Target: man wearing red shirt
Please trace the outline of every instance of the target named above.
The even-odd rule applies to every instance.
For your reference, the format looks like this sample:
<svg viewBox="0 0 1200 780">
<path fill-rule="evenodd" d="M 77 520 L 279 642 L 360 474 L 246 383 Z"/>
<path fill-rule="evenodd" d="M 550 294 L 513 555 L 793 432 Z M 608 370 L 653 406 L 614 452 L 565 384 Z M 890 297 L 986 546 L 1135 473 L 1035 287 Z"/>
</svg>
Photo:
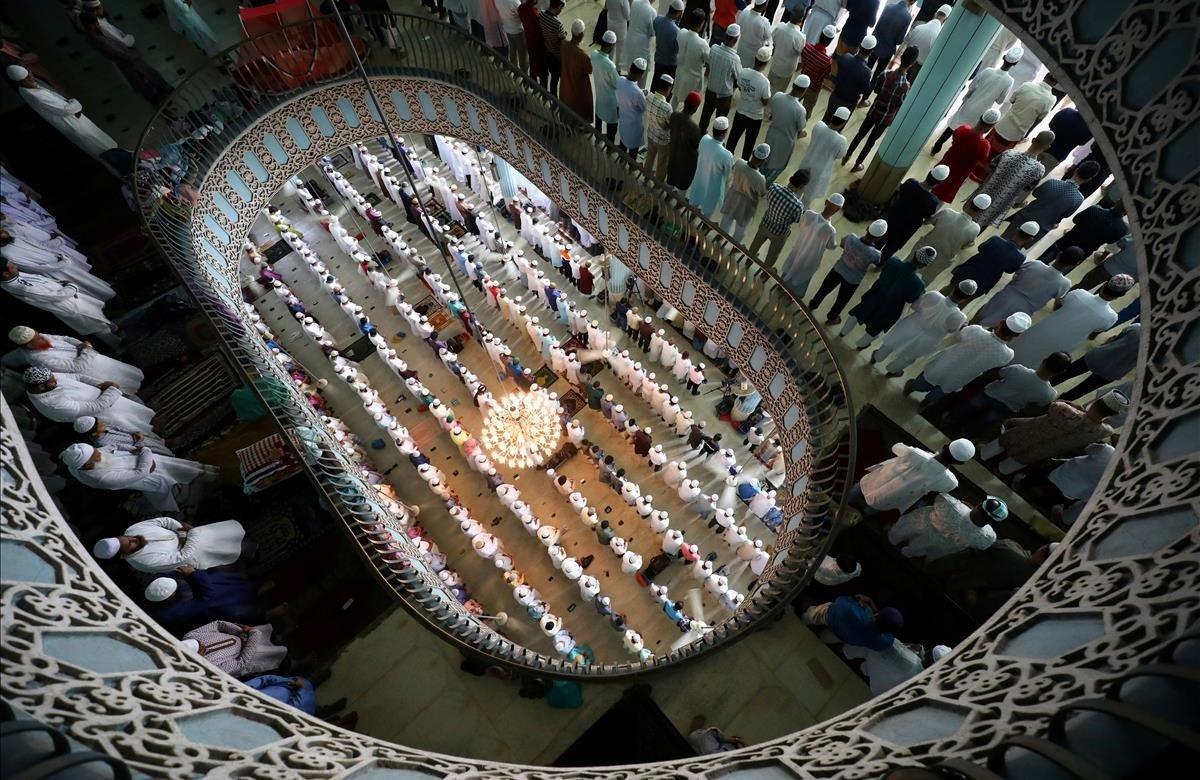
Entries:
<svg viewBox="0 0 1200 780">
<path fill-rule="evenodd" d="M 953 130 L 951 145 L 939 163 L 949 167 L 950 173 L 946 179 L 932 188 L 932 193 L 945 203 L 951 203 L 955 198 L 959 189 L 976 166 L 986 163 L 990 155 L 991 145 L 986 136 L 1000 117 L 1000 112 L 994 108 L 988 108 L 974 127 L 964 124 Z"/>
<path fill-rule="evenodd" d="M 814 43 L 807 43 L 801 51 L 800 72 L 810 77 L 810 86 L 802 101 L 807 116 L 812 116 L 815 104 L 822 90 L 824 81 L 828 75 L 832 65 L 832 60 L 828 52 L 829 48 L 837 34 L 837 29 L 832 25 L 827 25 L 821 32 L 818 42 Z"/>
<path fill-rule="evenodd" d="M 740 9 L 737 0 L 715 0 L 715 10 L 713 14 L 713 27 L 711 39 L 712 45 L 717 45 L 724 41 L 726 28 L 733 24 Z"/>
<path fill-rule="evenodd" d="M 529 61 L 529 73 L 544 87 L 549 88 L 549 73 L 547 68 L 545 43 L 543 38 L 540 20 L 540 11 L 536 0 L 525 0 L 519 7 L 517 12 L 523 26 L 526 45 Z"/>
</svg>

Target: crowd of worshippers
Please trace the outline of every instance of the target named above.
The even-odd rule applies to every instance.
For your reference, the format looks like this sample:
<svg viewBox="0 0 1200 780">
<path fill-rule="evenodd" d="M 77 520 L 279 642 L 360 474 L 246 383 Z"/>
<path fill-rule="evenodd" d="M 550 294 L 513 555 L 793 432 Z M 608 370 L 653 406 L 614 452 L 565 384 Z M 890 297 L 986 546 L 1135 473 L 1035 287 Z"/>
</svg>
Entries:
<svg viewBox="0 0 1200 780">
<path fill-rule="evenodd" d="M 263 605 L 275 592 L 274 582 L 259 583 L 244 573 L 245 558 L 253 553 L 254 545 L 246 541 L 244 528 L 236 519 L 194 526 L 167 516 L 154 516 L 132 523 L 120 535 L 98 539 L 92 552 L 100 561 L 122 561 L 129 567 L 140 591 L 137 600 L 144 611 L 162 627 L 180 639 L 181 647 L 263 693 L 299 709 L 351 729 L 357 721 L 355 712 L 344 713 L 345 699 L 319 707 L 315 687 L 330 676 L 327 668 L 319 668 L 308 658 L 292 658 L 285 644 L 286 632 L 295 628 L 285 602 L 266 609 Z"/>
</svg>

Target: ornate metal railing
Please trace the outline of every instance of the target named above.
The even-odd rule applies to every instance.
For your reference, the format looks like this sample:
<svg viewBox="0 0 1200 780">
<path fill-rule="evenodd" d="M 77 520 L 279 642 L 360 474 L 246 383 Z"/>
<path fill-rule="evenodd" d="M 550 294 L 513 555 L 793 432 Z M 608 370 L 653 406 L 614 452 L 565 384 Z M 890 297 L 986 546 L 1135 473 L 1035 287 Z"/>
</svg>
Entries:
<svg viewBox="0 0 1200 780">
<path fill-rule="evenodd" d="M 1 689 L 5 697 L 38 719 L 153 776 L 272 774 L 315 778 L 344 777 L 366 769 L 408 769 L 435 776 L 510 777 L 700 777 L 767 768 L 809 778 L 877 778 L 896 768 L 954 762 L 962 768 L 980 764 L 1019 735 L 1052 736 L 1066 704 L 1103 695 L 1115 681 L 1151 663 L 1198 622 L 1200 565 L 1200 495 L 1194 426 L 1200 383 L 1195 346 L 1198 276 L 1194 246 L 1200 185 L 1186 147 L 1197 115 L 1195 42 L 1200 6 L 1188 0 L 1133 2 L 1097 10 L 1085 2 L 984 2 L 1050 67 L 1089 121 L 1129 206 L 1141 269 L 1144 342 L 1127 430 L 1100 488 L 1050 559 L 1004 608 L 932 669 L 882 696 L 809 729 L 736 752 L 667 763 L 625 767 L 550 769 L 456 759 L 343 732 L 287 709 L 182 653 L 98 569 L 58 514 L 38 480 L 6 408 L 0 433 L 3 488 Z M 140 663 L 97 671 L 62 651 L 63 640 L 84 636 L 125 643 L 145 655 Z M 237 746 L 206 741 L 187 728 L 192 719 L 219 717 L 240 719 L 246 727 Z M 1159 60 L 1162 45 L 1177 49 L 1182 34 L 1184 55 Z"/>
<path fill-rule="evenodd" d="M 848 484 L 854 449 L 852 409 L 840 369 L 812 318 L 770 271 L 636 165 L 495 52 L 439 22 L 407 15 L 346 17 L 357 32 L 389 27 L 396 50 L 346 38 L 326 19 L 300 23 L 247 41 L 218 56 L 211 66 L 188 77 L 149 124 L 142 138 L 142 152 L 167 162 L 151 172 L 144 163 L 138 167 L 137 194 L 148 227 L 229 346 L 254 386 L 278 372 L 255 333 L 241 324 L 237 257 L 255 218 L 284 182 L 323 155 L 339 151 L 353 142 L 386 135 L 383 117 L 397 133 L 440 132 L 490 147 L 563 204 L 629 268 L 727 350 L 733 362 L 760 389 L 789 458 L 781 502 L 787 516 L 772 561 L 741 609 L 698 641 L 646 662 L 575 667 L 514 645 L 460 614 L 442 616 L 455 624 L 441 635 L 498 659 L 544 673 L 611 678 L 675 664 L 732 641 L 761 618 L 780 609 L 807 582 L 832 538 Z M 280 392 L 263 398 L 283 425 L 315 417 L 290 383 L 275 383 Z M 352 48 L 363 57 L 379 106 L 349 67 Z M 637 211 L 623 203 L 622 193 L 641 192 Z M 332 472 L 316 474 L 318 481 L 333 479 Z"/>
</svg>

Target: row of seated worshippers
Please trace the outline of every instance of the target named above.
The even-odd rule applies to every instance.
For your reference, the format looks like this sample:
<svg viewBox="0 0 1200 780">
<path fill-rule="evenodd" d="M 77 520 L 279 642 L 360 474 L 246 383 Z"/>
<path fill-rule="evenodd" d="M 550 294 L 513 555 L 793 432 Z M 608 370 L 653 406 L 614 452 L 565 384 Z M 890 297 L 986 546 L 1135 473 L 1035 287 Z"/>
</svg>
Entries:
<svg viewBox="0 0 1200 780">
<path fill-rule="evenodd" d="M 744 549 L 738 551 L 747 553 L 746 557 L 753 557 L 758 559 L 756 563 L 757 573 L 761 573 L 762 568 L 765 564 L 766 553 L 761 550 L 761 542 L 752 545 L 744 536 L 745 531 L 743 527 L 742 532 L 742 536 L 740 541 L 736 535 L 731 534 L 730 543 Z M 627 545 L 626 540 L 614 536 L 610 541 L 615 552 L 623 557 L 622 569 L 627 572 L 631 573 L 637 570 L 641 559 L 636 553 L 630 550 L 626 549 Z M 666 606 L 671 604 L 664 588 L 659 585 L 660 595 L 664 603 L 664 607 L 669 617 L 674 609 L 674 606 Z M 714 593 L 724 594 L 726 578 L 719 575 L 713 580 L 713 584 L 721 583 L 720 589 L 713 588 Z M 352 198 L 358 194 L 344 182 L 339 182 L 340 186 L 337 188 L 345 194 Z M 697 571 L 704 571 L 706 566 L 708 572 L 712 573 L 712 562 L 707 560 L 701 562 L 697 567 Z M 727 597 L 728 601 L 740 603 L 742 596 L 734 592 L 730 592 Z M 572 493 L 571 498 L 572 504 L 577 506 L 577 502 L 584 500 L 580 494 L 576 493 Z M 578 430 L 578 423 L 573 421 L 568 428 L 568 435 L 571 436 L 571 430 Z M 674 540 L 673 536 L 666 539 L 666 545 L 671 545 Z M 732 450 L 725 450 L 724 452 L 727 456 L 732 457 Z M 733 512 L 723 511 L 723 515 L 731 517 Z M 693 556 L 696 549 L 695 545 L 690 545 Z M 485 344 L 489 338 L 489 334 L 484 334 Z M 688 621 L 686 619 L 681 622 L 686 626 Z M 619 544 L 622 548 L 618 550 L 615 546 Z M 675 544 L 677 550 L 682 544 Z M 661 528 L 660 533 L 667 529 Z M 369 272 L 367 277 L 372 277 Z M 472 277 L 473 280 L 479 277 Z M 661 446 L 658 448 L 661 453 Z M 729 524 L 728 520 L 725 525 Z"/>
<path fill-rule="evenodd" d="M 401 452 L 405 453 L 438 497 L 448 504 L 461 532 L 467 535 L 475 553 L 494 562 L 519 602 L 551 640 L 557 653 L 580 663 L 590 663 L 594 657 L 588 647 L 579 644 L 537 591 L 528 583 L 499 539 L 484 530 L 449 486 L 447 478 L 418 451 L 407 430 L 390 414 L 364 375 L 338 354 L 322 329 L 315 332 L 308 320 L 315 319 L 307 313 L 302 316 L 306 332 L 322 347 L 339 376 L 354 387 L 378 425 L 387 431 Z M 504 482 L 480 448 L 478 442 L 455 418 L 449 406 L 436 399 L 376 330 L 372 329 L 371 338 L 381 356 L 405 383 L 407 389 L 439 422 L 475 470 L 487 478 L 489 487 L 502 496 L 514 495 L 508 507 L 531 535 L 535 535 L 547 549 L 547 553 L 564 573 L 582 578 L 582 565 L 559 554 L 562 548 L 556 544 L 561 532 L 537 519 L 514 487 Z M 337 295 L 345 296 L 337 279 L 281 217 L 275 222 L 282 236 L 309 265 L 319 282 Z M 447 347 L 432 332 L 428 339 L 444 362 L 455 366 L 462 382 L 480 385 L 478 378 L 461 367 Z M 625 644 L 636 655 L 645 650 L 640 634 L 626 627 Z M 395 308 L 401 315 L 410 317 L 410 327 L 420 325 L 419 314 L 403 300 Z M 435 284 L 445 303 L 449 305 L 451 293 L 434 273 L 426 283 Z M 489 396 L 473 391 L 473 397 L 484 407 L 491 402 Z M 274 289 L 282 295 L 292 295 L 278 280 Z M 583 585 L 595 588 L 599 595 L 599 583 L 592 578 Z"/>
<path fill-rule="evenodd" d="M 71 239 L 61 232 L 53 215 L 40 205 L 37 193 L 5 168 L 0 166 L 0 253 L 0 288 L 17 300 L 54 316 L 77 335 L 115 346 L 121 341 L 115 326 L 104 312 L 105 303 L 114 297 L 115 291 L 107 282 L 93 274 L 88 259 Z"/>
</svg>

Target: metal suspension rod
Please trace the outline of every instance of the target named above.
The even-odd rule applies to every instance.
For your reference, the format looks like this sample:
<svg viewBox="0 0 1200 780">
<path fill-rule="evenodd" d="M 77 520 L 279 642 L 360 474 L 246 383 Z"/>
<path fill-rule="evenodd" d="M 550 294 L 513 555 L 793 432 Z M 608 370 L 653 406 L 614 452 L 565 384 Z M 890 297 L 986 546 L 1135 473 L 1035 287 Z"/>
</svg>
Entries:
<svg viewBox="0 0 1200 780">
<path fill-rule="evenodd" d="M 393 157 L 400 163 L 415 198 L 424 210 L 417 187 L 409 171 L 400 158 L 401 153 L 399 143 L 386 116 L 382 103 L 378 99 L 366 73 L 365 68 L 336 2 L 332 3 L 333 15 L 336 19 L 354 62 L 356 70 L 366 89 L 370 100 L 374 103 L 392 148 Z M 441 241 L 434 240 L 435 245 L 445 264 L 462 304 L 474 320 L 478 321 L 455 274 L 448 255 Z M 422 214 L 428 226 L 429 219 L 427 214 Z"/>
</svg>

